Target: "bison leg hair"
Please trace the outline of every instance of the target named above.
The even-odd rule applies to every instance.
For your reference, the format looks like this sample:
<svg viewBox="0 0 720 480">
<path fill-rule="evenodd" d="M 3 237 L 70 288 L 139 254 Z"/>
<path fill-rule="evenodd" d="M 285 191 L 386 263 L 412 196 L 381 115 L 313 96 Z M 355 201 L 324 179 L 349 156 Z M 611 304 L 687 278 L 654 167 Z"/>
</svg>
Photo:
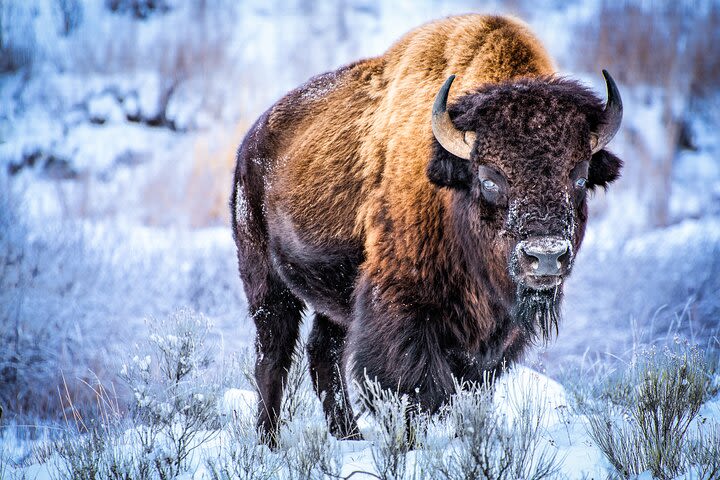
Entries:
<svg viewBox="0 0 720 480">
<path fill-rule="evenodd" d="M 277 445 L 278 421 L 283 390 L 291 364 L 293 353 L 298 337 L 303 305 L 287 288 L 278 281 L 268 280 L 267 292 L 257 304 L 252 306 L 250 310 L 256 326 L 256 354 L 255 375 L 258 391 L 258 428 L 261 434 L 267 435 L 266 440 L 272 445 Z"/>
<path fill-rule="evenodd" d="M 362 440 L 357 426 L 349 400 L 343 374 L 344 370 L 343 354 L 346 341 L 346 328 L 336 324 L 323 314 L 316 313 L 307 348 L 311 376 L 315 390 L 322 403 L 331 433 L 341 439 Z"/>
</svg>

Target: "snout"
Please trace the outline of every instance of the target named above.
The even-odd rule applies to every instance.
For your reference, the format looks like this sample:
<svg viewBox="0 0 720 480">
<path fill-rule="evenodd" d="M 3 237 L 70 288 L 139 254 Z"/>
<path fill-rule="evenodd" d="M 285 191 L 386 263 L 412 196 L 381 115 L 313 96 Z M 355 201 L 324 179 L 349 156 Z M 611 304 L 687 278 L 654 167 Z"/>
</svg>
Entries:
<svg viewBox="0 0 720 480">
<path fill-rule="evenodd" d="M 551 288 L 561 283 L 563 278 L 568 272 L 572 256 L 572 248 L 569 241 L 558 237 L 546 236 L 548 237 L 533 237 L 519 242 L 516 248 L 516 253 L 518 273 L 526 284 L 532 288 L 541 289 Z"/>
</svg>

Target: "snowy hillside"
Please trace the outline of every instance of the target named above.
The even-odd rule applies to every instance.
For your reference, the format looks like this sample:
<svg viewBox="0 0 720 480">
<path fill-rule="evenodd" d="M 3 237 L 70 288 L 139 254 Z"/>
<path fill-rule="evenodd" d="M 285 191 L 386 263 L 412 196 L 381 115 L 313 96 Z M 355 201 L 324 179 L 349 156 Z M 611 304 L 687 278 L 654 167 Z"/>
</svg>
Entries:
<svg viewBox="0 0 720 480">
<path fill-rule="evenodd" d="M 183 466 L 185 478 L 222 478 L 232 449 L 251 441 L 252 388 L 235 362 L 246 363 L 255 335 L 238 275 L 235 249 L 228 226 L 228 202 L 235 149 L 256 117 L 287 91 L 314 75 L 360 58 L 380 54 L 406 31 L 430 19 L 465 12 L 513 13 L 528 22 L 556 59 L 560 71 L 605 94 L 600 69 L 607 68 L 618 80 L 625 105 L 624 126 L 609 147 L 625 161 L 622 179 L 590 200 L 591 217 L 585 242 L 567 285 L 559 338 L 548 347 L 535 349 L 508 384 L 525 392 L 547 388 L 550 405 L 540 433 L 532 438 L 558 462 L 557 476 L 602 478 L 615 468 L 590 432 L 592 414 L 573 372 L 580 368 L 601 389 L 612 372 L 630 364 L 641 347 L 685 338 L 704 352 L 708 382 L 715 382 L 720 308 L 720 3 L 713 0 L 658 3 L 639 0 L 507 1 L 434 0 L 387 2 L 372 0 L 305 1 L 159 0 L 0 0 L 0 407 L 0 478 L 11 470 L 65 479 L 63 451 L 51 448 L 33 453 L 29 442 L 78 425 L 70 413 L 97 414 L 97 385 L 114 386 L 112 415 L 118 414 L 103 437 L 122 445 L 143 432 L 129 424 L 133 386 L 118 375 L 158 324 L 186 308 L 212 321 L 206 335 L 213 346 L 211 374 L 221 376 L 222 391 L 206 392 L 214 412 L 201 427 L 211 432 L 193 460 Z M 367 416 L 365 443 L 337 442 L 316 431 L 321 447 L 331 449 L 333 474 L 345 477 L 360 469 L 388 479 L 378 469 L 392 445 L 383 450 L 381 428 Z M 403 475 L 423 479 L 422 469 L 447 469 L 448 453 L 472 440 L 471 432 L 453 437 L 460 408 L 446 420 L 434 420 L 423 450 L 402 453 Z M 718 447 L 716 387 L 705 385 L 706 391 L 690 430 L 713 424 L 707 445 Z M 323 425 L 318 403 L 304 385 L 306 414 L 286 431 L 290 447 L 303 428 Z M 242 455 L 259 455 L 271 465 L 287 465 L 279 453 L 245 448 Z M 507 418 L 490 416 L 500 423 L 498 443 L 508 426 Z"/>
</svg>

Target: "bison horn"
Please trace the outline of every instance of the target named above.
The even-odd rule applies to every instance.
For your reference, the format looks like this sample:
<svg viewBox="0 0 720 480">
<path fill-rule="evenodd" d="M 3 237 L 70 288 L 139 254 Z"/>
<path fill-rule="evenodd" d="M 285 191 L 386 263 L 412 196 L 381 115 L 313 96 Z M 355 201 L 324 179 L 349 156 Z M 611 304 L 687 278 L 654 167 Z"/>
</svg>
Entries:
<svg viewBox="0 0 720 480">
<path fill-rule="evenodd" d="M 604 116 L 602 124 L 597 131 L 591 132 L 591 149 L 593 154 L 603 149 L 612 139 L 620 128 L 623 114 L 623 109 L 622 100 L 618 88 L 610 74 L 605 70 L 601 70 L 606 81 L 607 95 L 607 102 L 604 109 Z"/>
<path fill-rule="evenodd" d="M 435 137 L 442 147 L 455 156 L 468 160 L 470 159 L 470 154 L 476 138 L 476 134 L 470 131 L 464 132 L 455 127 L 447 111 L 447 101 L 449 90 L 455 78 L 455 75 L 450 75 L 438 92 L 435 99 L 432 111 L 432 130 Z"/>
</svg>

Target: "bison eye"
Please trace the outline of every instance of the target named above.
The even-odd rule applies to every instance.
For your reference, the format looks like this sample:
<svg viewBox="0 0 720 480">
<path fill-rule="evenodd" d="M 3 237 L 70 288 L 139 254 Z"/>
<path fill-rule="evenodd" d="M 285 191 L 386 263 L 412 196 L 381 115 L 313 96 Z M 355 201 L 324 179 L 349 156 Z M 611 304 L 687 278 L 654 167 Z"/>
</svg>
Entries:
<svg viewBox="0 0 720 480">
<path fill-rule="evenodd" d="M 507 192 L 509 187 L 506 179 L 498 169 L 485 165 L 480 165 L 478 169 L 478 182 L 479 190 L 478 194 L 489 204 L 498 207 L 505 207 L 507 204 Z"/>
<path fill-rule="evenodd" d="M 493 181 L 489 179 L 484 179 L 482 182 L 483 188 L 484 188 L 489 191 L 494 192 L 500 191 L 499 190 L 499 186 Z"/>
<path fill-rule="evenodd" d="M 581 178 L 583 177 L 579 178 L 575 181 L 575 187 L 578 188 L 585 188 L 587 180 L 586 178 Z"/>
</svg>

